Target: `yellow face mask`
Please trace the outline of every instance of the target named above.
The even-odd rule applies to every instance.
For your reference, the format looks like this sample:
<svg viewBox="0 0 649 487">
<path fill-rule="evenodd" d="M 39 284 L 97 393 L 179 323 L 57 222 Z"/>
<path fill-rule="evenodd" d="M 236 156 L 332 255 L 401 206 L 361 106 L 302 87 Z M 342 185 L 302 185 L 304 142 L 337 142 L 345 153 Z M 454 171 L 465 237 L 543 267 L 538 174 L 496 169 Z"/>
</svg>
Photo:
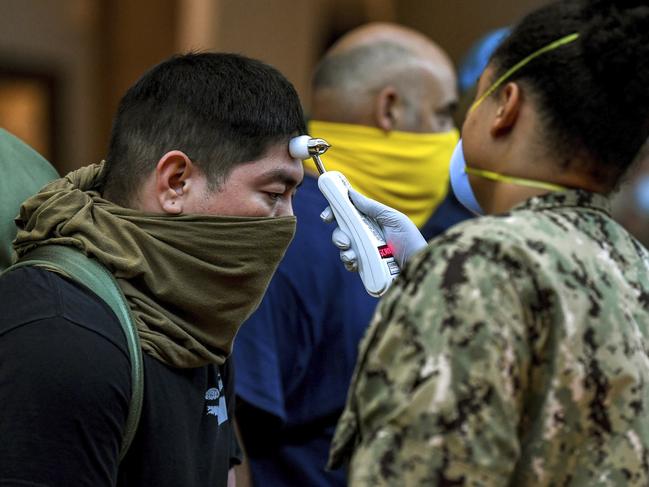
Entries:
<svg viewBox="0 0 649 487">
<path fill-rule="evenodd" d="M 366 196 L 381 202 L 404 213 L 419 227 L 423 226 L 446 195 L 448 188 L 450 159 L 460 134 L 455 130 L 443 133 L 431 134 L 392 131 L 387 133 L 377 128 L 359 125 L 312 121 L 308 124 L 311 137 L 324 138 L 332 147 L 323 158 L 326 169 L 339 171 L 345 175 L 353 187 Z M 306 169 L 317 172 L 314 163 L 307 159 L 304 163 Z"/>
</svg>

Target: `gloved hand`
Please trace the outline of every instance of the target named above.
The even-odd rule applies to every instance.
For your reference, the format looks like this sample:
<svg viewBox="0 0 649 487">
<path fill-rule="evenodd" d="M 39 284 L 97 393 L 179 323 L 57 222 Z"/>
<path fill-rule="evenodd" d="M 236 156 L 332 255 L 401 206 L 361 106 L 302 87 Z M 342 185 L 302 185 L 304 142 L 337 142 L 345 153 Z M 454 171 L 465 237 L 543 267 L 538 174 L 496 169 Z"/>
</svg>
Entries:
<svg viewBox="0 0 649 487">
<path fill-rule="evenodd" d="M 350 199 L 360 212 L 375 220 L 380 226 L 387 242 L 392 247 L 395 259 L 400 268 L 404 267 L 410 257 L 428 244 L 414 223 L 404 214 L 388 206 L 366 197 L 354 190 L 349 189 Z M 337 226 L 332 233 L 332 241 L 340 250 L 341 259 L 347 270 L 352 271 L 357 271 L 357 258 L 355 253 L 351 248 L 351 238 Z M 327 223 L 335 221 L 332 209 L 328 206 L 320 215 L 321 219 Z"/>
</svg>

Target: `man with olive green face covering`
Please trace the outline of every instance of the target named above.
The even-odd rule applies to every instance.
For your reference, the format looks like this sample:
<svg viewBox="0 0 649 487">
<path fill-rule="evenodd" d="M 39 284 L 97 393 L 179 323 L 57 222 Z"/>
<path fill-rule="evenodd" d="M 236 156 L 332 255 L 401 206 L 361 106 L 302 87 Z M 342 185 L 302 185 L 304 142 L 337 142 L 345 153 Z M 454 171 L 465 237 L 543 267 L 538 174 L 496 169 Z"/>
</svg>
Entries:
<svg viewBox="0 0 649 487">
<path fill-rule="evenodd" d="M 340 269 L 337 253 L 330 243 L 330 234 L 318 215 L 327 204 L 317 188 L 315 168 L 307 160 L 304 183 L 293 202 L 299 222 L 296 235 L 257 312 L 242 327 L 235 343 L 239 421 L 256 485 L 344 485 L 344 472 L 324 472 L 332 431 L 342 407 L 356 357 L 357 346 L 377 302 L 367 294 L 359 280 Z M 346 34 L 327 53 L 315 72 L 309 134 L 326 139 L 333 146 L 322 159 L 328 170 L 340 170 L 359 191 L 399 208 L 422 228 L 447 194 L 449 160 L 459 136 L 453 125 L 452 112 L 457 99 L 455 71 L 446 54 L 422 34 L 393 24 L 370 24 Z"/>
<path fill-rule="evenodd" d="M 106 162 L 81 168 L 48 185 L 21 205 L 14 248 L 20 258 L 36 248 L 54 245 L 73 247 L 99 262 L 114 276 L 127 302 L 136 325 L 144 359 L 144 396 L 137 434 L 123 459 L 118 456 L 131 399 L 129 356 L 119 322 L 103 301 L 60 275 L 39 267 L 23 267 L 4 274 L 0 280 L 0 402 L 3 406 L 0 429 L 0 481 L 1 485 L 224 486 L 234 481 L 231 469 L 241 458 L 232 424 L 234 399 L 232 369 L 228 360 L 237 329 L 256 307 L 295 230 L 291 199 L 303 176 L 302 162 L 291 158 L 287 150 L 290 138 L 305 132 L 301 106 L 293 86 L 274 68 L 239 55 L 204 53 L 173 57 L 148 71 L 123 97 L 116 117 Z"/>
</svg>

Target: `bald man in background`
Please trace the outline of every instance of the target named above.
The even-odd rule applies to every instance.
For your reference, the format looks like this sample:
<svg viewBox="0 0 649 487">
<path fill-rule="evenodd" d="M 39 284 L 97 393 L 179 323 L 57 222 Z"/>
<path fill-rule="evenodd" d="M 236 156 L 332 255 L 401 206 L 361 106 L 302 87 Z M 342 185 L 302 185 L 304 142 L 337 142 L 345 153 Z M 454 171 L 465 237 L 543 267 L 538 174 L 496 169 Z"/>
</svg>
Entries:
<svg viewBox="0 0 649 487">
<path fill-rule="evenodd" d="M 298 219 L 297 233 L 270 285 L 261 306 L 238 333 L 234 349 L 238 403 L 237 416 L 243 442 L 248 455 L 254 486 L 345 486 L 345 471 L 325 472 L 329 446 L 337 420 L 343 408 L 357 356 L 357 348 L 375 308 L 376 300 L 368 295 L 357 275 L 346 272 L 339 264 L 339 252 L 330 242 L 331 229 L 318 217 L 327 204 L 317 188 L 315 167 L 305 162 L 306 177 L 294 200 L 294 211 Z M 452 117 L 457 98 L 455 71 L 446 53 L 422 34 L 397 25 L 380 23 L 363 26 L 345 35 L 326 54 L 313 76 L 313 99 L 309 129 L 312 136 L 325 138 L 333 146 L 323 159 L 328 170 L 340 170 L 359 191 L 404 212 L 423 229 L 447 194 L 449 161 L 458 138 Z"/>
</svg>

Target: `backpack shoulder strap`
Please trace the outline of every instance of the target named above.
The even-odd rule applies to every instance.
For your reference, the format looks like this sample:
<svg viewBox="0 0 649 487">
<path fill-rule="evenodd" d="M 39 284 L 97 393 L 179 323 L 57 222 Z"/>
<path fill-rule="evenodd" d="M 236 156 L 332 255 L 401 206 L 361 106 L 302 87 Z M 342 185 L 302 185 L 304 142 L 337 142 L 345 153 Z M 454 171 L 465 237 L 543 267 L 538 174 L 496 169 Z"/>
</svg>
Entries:
<svg viewBox="0 0 649 487">
<path fill-rule="evenodd" d="M 18 262 L 6 270 L 5 273 L 24 266 L 38 266 L 59 273 L 70 278 L 93 292 L 108 305 L 118 318 L 123 332 L 126 338 L 131 365 L 131 397 L 126 424 L 119 455 L 119 461 L 123 459 L 135 435 L 141 412 L 143 397 L 143 374 L 142 355 L 138 333 L 127 302 L 121 289 L 112 275 L 103 265 L 74 248 L 60 245 L 46 245 L 32 250 Z"/>
</svg>

